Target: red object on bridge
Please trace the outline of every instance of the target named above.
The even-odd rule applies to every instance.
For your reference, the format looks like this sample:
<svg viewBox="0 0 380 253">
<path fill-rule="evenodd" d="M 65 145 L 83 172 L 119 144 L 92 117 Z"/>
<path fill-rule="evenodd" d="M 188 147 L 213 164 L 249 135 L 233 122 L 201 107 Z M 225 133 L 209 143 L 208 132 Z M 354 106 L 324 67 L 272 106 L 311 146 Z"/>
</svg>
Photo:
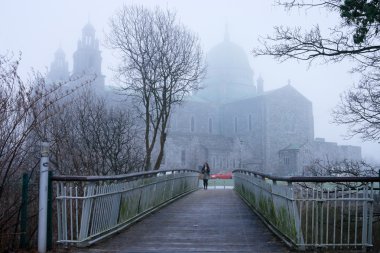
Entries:
<svg viewBox="0 0 380 253">
<path fill-rule="evenodd" d="M 221 173 L 213 174 L 211 175 L 211 179 L 232 179 L 232 172 L 227 172 L 225 173 Z"/>
</svg>

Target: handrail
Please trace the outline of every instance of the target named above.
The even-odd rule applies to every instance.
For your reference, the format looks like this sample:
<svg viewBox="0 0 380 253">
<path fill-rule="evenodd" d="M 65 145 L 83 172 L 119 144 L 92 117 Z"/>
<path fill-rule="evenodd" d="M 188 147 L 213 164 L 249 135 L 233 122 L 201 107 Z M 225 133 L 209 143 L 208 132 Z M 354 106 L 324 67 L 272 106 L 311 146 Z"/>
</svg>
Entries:
<svg viewBox="0 0 380 253">
<path fill-rule="evenodd" d="M 199 171 L 185 169 L 187 170 L 161 170 L 128 174 L 126 175 L 104 176 L 55 176 L 51 179 L 56 182 L 57 225 L 58 237 L 58 242 L 66 244 L 71 243 L 81 246 L 86 246 L 117 232 L 153 211 L 165 205 L 186 194 L 198 189 L 198 175 Z"/>
<path fill-rule="evenodd" d="M 329 182 L 333 183 L 340 182 L 380 182 L 380 177 L 356 176 L 358 177 L 348 176 L 350 177 L 344 176 L 340 177 L 324 176 L 276 176 L 250 170 L 242 169 L 237 169 L 232 172 L 235 173 L 242 173 L 251 174 L 272 180 L 273 181 L 284 181 L 289 183 L 296 182 L 309 182 L 322 183 Z"/>
<path fill-rule="evenodd" d="M 175 172 L 194 172 L 198 173 L 200 172 L 196 170 L 186 169 L 179 169 L 175 170 L 171 169 L 173 170 L 159 170 L 143 172 L 132 173 L 119 175 L 105 176 L 80 176 L 62 175 L 58 175 L 52 176 L 52 181 L 83 181 L 92 182 L 96 181 L 117 180 L 121 180 L 132 181 L 138 178 L 143 178 L 163 173 L 170 172 L 174 173 Z"/>
<path fill-rule="evenodd" d="M 374 206 L 375 183 L 380 182 L 380 177 L 310 177 L 296 176 L 280 177 L 259 172 L 241 169 L 233 170 L 235 188 L 236 192 L 243 198 L 273 231 L 285 241 L 302 250 L 310 248 L 326 247 L 335 248 L 363 248 L 372 247 L 372 226 Z M 342 188 L 338 185 L 343 182 L 348 183 L 353 182 L 352 186 Z M 300 182 L 311 183 L 306 186 L 295 184 Z M 286 184 L 277 182 L 288 182 Z"/>
</svg>

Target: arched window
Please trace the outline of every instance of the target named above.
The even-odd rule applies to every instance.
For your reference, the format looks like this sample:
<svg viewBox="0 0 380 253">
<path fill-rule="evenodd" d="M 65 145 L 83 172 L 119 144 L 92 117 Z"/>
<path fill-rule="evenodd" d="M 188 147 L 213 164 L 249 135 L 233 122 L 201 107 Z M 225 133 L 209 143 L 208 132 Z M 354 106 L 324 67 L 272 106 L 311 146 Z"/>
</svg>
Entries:
<svg viewBox="0 0 380 253">
<path fill-rule="evenodd" d="M 213 123 L 211 118 L 209 118 L 209 132 L 211 135 L 213 128 Z"/>
<path fill-rule="evenodd" d="M 191 123 L 190 130 L 192 132 L 194 132 L 195 128 L 195 126 L 194 117 L 191 117 L 191 120 L 190 125 Z"/>
</svg>

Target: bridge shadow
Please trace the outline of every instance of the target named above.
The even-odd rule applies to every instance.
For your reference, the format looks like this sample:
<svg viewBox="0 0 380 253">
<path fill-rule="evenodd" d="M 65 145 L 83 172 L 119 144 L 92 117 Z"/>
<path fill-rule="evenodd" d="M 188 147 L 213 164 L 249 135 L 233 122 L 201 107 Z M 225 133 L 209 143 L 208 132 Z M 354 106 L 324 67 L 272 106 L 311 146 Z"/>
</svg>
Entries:
<svg viewBox="0 0 380 253">
<path fill-rule="evenodd" d="M 289 252 L 288 248 L 274 235 L 268 229 L 261 221 L 239 197 L 232 189 L 218 190 L 206 190 L 202 189 L 190 194 L 151 214 L 122 232 L 111 237 L 88 248 L 77 249 L 72 251 L 77 253 L 98 252 Z"/>
</svg>

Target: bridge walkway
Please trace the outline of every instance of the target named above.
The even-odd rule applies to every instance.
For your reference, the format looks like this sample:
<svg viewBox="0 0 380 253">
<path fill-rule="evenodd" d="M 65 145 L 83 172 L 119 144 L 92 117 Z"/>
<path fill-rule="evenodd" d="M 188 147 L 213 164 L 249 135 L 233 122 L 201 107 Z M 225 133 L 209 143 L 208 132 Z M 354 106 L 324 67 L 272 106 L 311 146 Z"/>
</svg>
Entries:
<svg viewBox="0 0 380 253">
<path fill-rule="evenodd" d="M 288 248 L 273 234 L 266 227 L 261 221 L 239 197 L 232 189 L 220 190 L 206 190 L 202 189 L 188 195 L 157 211 L 131 226 L 122 232 L 114 235 L 108 239 L 93 245 L 89 248 L 78 249 L 72 251 L 77 253 L 100 252 L 216 252 L 289 252 Z"/>
</svg>

